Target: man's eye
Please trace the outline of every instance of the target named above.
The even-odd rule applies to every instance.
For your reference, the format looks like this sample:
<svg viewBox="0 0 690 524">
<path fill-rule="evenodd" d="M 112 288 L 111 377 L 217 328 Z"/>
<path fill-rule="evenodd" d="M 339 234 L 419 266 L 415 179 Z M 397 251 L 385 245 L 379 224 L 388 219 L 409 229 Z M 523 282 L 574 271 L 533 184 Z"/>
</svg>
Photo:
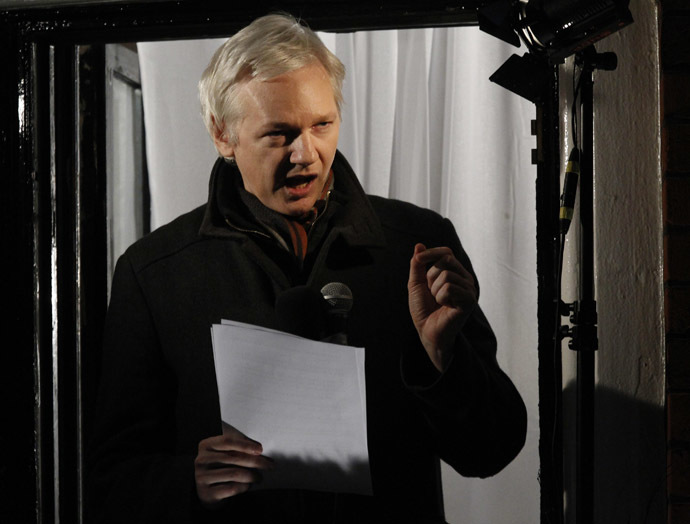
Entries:
<svg viewBox="0 0 690 524">
<path fill-rule="evenodd" d="M 321 122 L 317 124 L 314 127 L 318 129 L 327 129 L 331 124 L 331 122 Z"/>
</svg>

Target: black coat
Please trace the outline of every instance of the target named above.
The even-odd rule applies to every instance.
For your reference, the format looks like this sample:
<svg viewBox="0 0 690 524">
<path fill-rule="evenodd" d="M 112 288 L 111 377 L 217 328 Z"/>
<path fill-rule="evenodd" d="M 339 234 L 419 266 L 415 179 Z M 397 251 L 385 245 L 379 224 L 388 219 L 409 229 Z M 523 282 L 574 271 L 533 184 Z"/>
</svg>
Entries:
<svg viewBox="0 0 690 524">
<path fill-rule="evenodd" d="M 96 432 L 90 457 L 91 471 L 88 481 L 89 506 L 93 521 L 129 523 L 180 522 L 443 522 L 439 455 L 462 475 L 483 477 L 495 474 L 513 459 L 525 443 L 526 419 L 524 404 L 512 383 L 496 364 L 496 339 L 479 307 L 466 322 L 449 369 L 442 376 L 432 367 L 409 317 L 406 287 L 414 245 L 449 246 L 467 269 L 472 268 L 449 221 L 432 212 L 406 203 L 365 195 L 345 159 L 338 154 L 334 163 L 335 188 L 330 198 L 327 233 L 302 272 L 286 253 L 259 233 L 249 231 L 245 218 L 232 212 L 235 196 L 226 181 L 235 174 L 230 166 L 218 161 L 212 174 L 209 203 L 175 220 L 132 245 L 117 263 L 104 336 L 104 359 Z M 192 465 L 201 439 L 222 433 L 209 327 L 224 318 L 275 328 L 274 302 L 279 293 L 302 282 L 318 290 L 328 282 L 345 282 L 353 291 L 354 303 L 348 319 L 348 342 L 366 349 L 368 442 L 374 497 L 291 491 L 255 491 L 233 498 L 223 510 L 212 512 L 202 509 L 196 496 Z"/>
</svg>

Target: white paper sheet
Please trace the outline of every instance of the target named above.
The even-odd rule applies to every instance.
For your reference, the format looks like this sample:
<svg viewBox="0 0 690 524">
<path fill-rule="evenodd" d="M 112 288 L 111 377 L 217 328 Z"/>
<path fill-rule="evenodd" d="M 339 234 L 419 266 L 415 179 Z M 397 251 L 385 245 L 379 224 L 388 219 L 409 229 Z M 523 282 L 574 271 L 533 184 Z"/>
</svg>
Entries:
<svg viewBox="0 0 690 524">
<path fill-rule="evenodd" d="M 372 494 L 368 460 L 364 363 L 364 349 L 323 343 L 268 329 L 225 320 L 211 328 L 222 420 L 263 445 L 265 455 L 275 460 L 276 469 L 264 473 L 264 480 L 257 488 L 291 488 L 366 494 Z"/>
</svg>

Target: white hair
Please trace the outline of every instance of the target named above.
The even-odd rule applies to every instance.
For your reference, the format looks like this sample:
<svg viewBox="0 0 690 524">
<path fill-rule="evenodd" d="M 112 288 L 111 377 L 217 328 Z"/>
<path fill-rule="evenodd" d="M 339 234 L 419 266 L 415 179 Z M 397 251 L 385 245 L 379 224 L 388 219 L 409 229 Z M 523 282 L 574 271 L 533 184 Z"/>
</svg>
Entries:
<svg viewBox="0 0 690 524">
<path fill-rule="evenodd" d="M 199 94 L 203 119 L 209 134 L 213 137 L 218 133 L 226 133 L 230 143 L 236 143 L 236 125 L 242 120 L 243 112 L 238 94 L 242 86 L 252 79 L 267 80 L 298 69 L 317 61 L 323 66 L 330 79 L 339 113 L 342 105 L 342 88 L 345 72 L 343 64 L 323 43 L 314 32 L 288 14 L 272 14 L 257 19 L 230 38 L 216 50 L 199 83 Z"/>
</svg>

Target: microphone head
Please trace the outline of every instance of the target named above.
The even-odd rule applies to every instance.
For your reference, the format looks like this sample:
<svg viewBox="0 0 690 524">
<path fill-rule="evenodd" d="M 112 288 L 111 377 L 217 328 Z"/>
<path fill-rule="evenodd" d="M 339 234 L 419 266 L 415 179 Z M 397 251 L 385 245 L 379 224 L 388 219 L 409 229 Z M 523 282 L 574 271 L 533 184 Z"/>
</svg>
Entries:
<svg viewBox="0 0 690 524">
<path fill-rule="evenodd" d="M 352 307 L 353 303 L 353 296 L 349 287 L 343 283 L 337 282 L 332 282 L 323 286 L 321 290 L 324 299 L 329 305 L 332 312 L 336 312 L 344 314 L 348 313 Z"/>
</svg>

